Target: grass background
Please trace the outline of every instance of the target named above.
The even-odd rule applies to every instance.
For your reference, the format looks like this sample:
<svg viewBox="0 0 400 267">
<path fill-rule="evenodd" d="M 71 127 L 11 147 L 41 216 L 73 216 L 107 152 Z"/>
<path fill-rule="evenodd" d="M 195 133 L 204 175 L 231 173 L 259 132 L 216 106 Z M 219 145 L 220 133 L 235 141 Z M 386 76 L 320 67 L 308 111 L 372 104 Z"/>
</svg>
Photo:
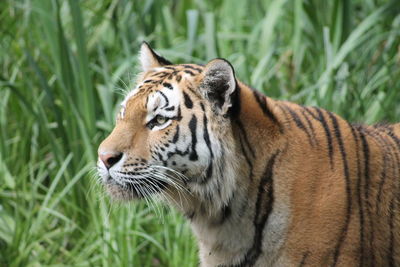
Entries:
<svg viewBox="0 0 400 267">
<path fill-rule="evenodd" d="M 327 108 L 352 121 L 371 123 L 379 121 L 400 121 L 400 6 L 397 0 L 330 0 L 251 0 L 166 1 L 160 0 L 85 0 L 0 0 L 0 266 L 198 266 L 197 249 L 187 223 L 174 211 L 161 206 L 157 211 L 163 213 L 162 219 L 144 203 L 112 204 L 96 183 L 94 171 L 98 143 L 112 130 L 117 105 L 137 72 L 137 54 L 140 42 L 147 39 L 163 56 L 178 63 L 190 62 L 201 63 L 216 57 L 224 57 L 232 62 L 240 79 L 272 97 Z"/>
</svg>

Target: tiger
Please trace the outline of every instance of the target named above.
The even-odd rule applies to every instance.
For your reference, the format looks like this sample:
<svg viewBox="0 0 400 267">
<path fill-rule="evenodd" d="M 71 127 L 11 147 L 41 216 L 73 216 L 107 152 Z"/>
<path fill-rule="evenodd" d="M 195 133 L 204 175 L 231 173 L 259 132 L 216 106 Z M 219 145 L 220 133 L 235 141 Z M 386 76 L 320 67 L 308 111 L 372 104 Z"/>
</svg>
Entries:
<svg viewBox="0 0 400 267">
<path fill-rule="evenodd" d="M 221 58 L 214 59 L 205 64 L 174 64 L 160 55 L 144 42 L 140 48 L 139 59 L 141 70 L 133 89 L 126 96 L 117 115 L 115 128 L 98 148 L 98 168 L 102 183 L 111 198 L 120 201 L 127 201 L 159 197 L 180 211 L 188 221 L 198 244 L 200 266 L 400 266 L 400 190 L 400 124 L 378 124 L 370 126 L 350 123 L 333 113 L 318 107 L 309 107 L 282 100 L 271 99 L 237 79 L 232 64 Z"/>
</svg>

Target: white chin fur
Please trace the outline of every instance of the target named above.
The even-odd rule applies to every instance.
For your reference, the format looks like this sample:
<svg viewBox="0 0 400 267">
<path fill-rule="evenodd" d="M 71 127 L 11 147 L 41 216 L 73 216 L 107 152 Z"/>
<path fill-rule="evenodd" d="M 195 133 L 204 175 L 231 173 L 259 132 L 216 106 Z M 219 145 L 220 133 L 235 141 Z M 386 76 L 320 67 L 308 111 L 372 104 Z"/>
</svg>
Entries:
<svg viewBox="0 0 400 267">
<path fill-rule="evenodd" d="M 120 201 L 128 201 L 133 200 L 138 198 L 138 196 L 133 191 L 126 189 L 119 185 L 114 182 L 108 182 L 105 184 L 105 188 L 108 194 L 113 200 Z"/>
</svg>

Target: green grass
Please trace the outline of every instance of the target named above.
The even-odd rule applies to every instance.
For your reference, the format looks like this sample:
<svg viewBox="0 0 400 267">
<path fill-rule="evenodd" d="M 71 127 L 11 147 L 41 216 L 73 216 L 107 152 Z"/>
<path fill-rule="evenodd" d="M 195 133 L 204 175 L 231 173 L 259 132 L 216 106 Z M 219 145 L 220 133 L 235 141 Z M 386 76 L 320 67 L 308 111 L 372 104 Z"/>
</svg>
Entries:
<svg viewBox="0 0 400 267">
<path fill-rule="evenodd" d="M 117 105 L 124 91 L 128 90 L 137 71 L 137 51 L 142 40 L 146 40 L 170 60 L 180 63 L 187 62 L 204 63 L 215 57 L 224 57 L 232 62 L 240 79 L 272 97 L 327 108 L 352 121 L 371 123 L 382 121 L 392 122 L 400 120 L 400 7 L 397 0 L 334 0 L 330 1 L 308 0 L 235 1 L 231 0 L 203 1 L 121 0 L 87 1 L 25 0 L 2 0 L 0 7 L 0 266 L 198 266 L 197 249 L 188 225 L 175 211 L 160 206 L 158 211 L 164 213 L 163 220 L 145 203 L 118 204 L 110 202 L 96 182 L 94 169 L 98 143 L 112 130 Z"/>
</svg>

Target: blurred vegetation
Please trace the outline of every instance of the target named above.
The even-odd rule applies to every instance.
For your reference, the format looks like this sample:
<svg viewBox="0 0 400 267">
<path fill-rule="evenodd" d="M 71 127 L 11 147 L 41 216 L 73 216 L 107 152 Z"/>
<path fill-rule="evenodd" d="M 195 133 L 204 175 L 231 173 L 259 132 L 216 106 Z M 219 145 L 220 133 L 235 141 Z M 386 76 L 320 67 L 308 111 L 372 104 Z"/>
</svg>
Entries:
<svg viewBox="0 0 400 267">
<path fill-rule="evenodd" d="M 375 0 L 263 0 L 246 1 L 238 0 L 185 0 L 177 1 L 147 0 L 85 0 L 1 0 L 0 6 L 0 266 L 198 266 L 197 249 L 187 223 L 175 212 L 160 206 L 157 211 L 164 214 L 163 220 L 144 203 L 132 203 L 128 205 L 113 204 L 104 195 L 96 182 L 94 169 L 98 144 L 112 128 L 117 106 L 124 91 L 129 90 L 137 70 L 137 53 L 141 40 L 147 40 L 164 56 L 177 63 L 204 63 L 215 57 L 223 57 L 232 62 L 240 79 L 272 97 L 327 108 L 352 121 L 371 123 L 379 121 L 400 121 L 400 6 L 397 1 Z"/>
</svg>

